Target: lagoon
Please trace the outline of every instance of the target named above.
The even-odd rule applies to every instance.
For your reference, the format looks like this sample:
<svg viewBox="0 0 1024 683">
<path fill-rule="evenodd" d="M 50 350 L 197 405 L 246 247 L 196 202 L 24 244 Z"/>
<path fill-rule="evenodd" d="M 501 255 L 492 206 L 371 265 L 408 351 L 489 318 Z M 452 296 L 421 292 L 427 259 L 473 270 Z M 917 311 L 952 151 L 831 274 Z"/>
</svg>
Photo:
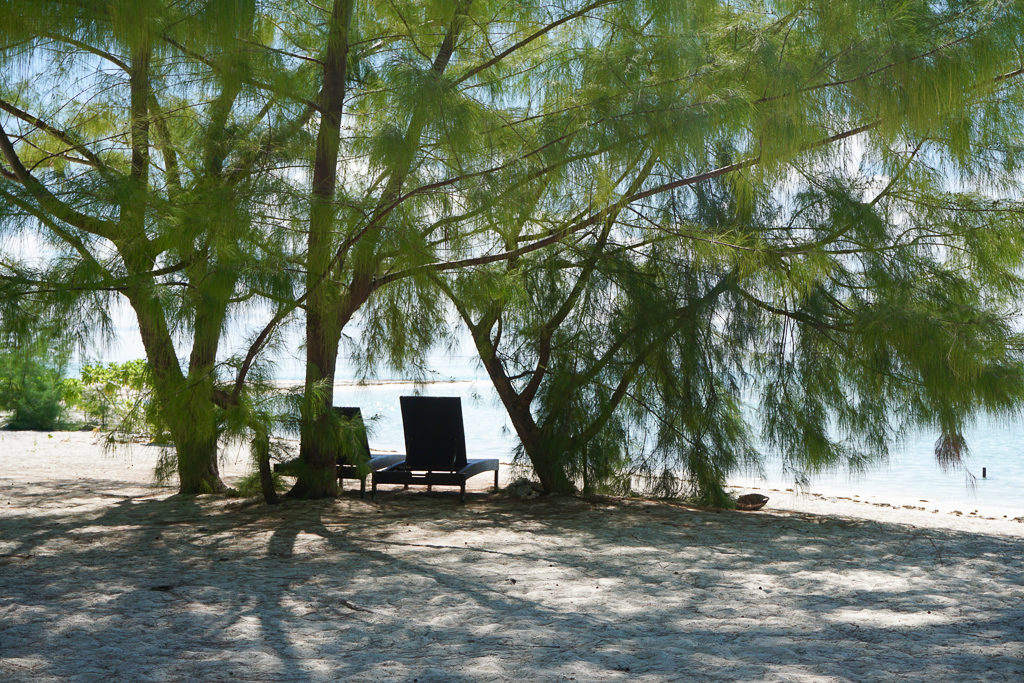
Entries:
<svg viewBox="0 0 1024 683">
<path fill-rule="evenodd" d="M 868 502 L 884 502 L 896 505 L 919 505 L 944 511 L 961 510 L 965 515 L 975 510 L 980 514 L 1017 516 L 1024 515 L 1024 421 L 1003 422 L 984 419 L 966 434 L 970 452 L 963 469 L 944 471 L 936 463 L 933 450 L 936 435 L 921 432 L 893 450 L 888 460 L 864 472 L 851 472 L 846 469 L 816 474 L 803 489 L 785 472 L 780 458 L 766 457 L 764 478 L 749 473 L 730 477 L 729 485 L 762 489 L 792 490 L 795 495 L 818 494 L 856 498 Z M 404 451 L 399 396 L 413 394 L 462 397 L 468 456 L 472 458 L 498 458 L 504 463 L 510 462 L 517 444 L 514 431 L 490 383 L 485 377 L 463 377 L 449 381 L 436 381 L 419 385 L 398 381 L 367 384 L 341 383 L 336 387 L 335 404 L 359 406 L 371 423 L 371 448 L 398 451 Z M 987 477 L 982 479 L 982 468 L 986 469 Z"/>
</svg>

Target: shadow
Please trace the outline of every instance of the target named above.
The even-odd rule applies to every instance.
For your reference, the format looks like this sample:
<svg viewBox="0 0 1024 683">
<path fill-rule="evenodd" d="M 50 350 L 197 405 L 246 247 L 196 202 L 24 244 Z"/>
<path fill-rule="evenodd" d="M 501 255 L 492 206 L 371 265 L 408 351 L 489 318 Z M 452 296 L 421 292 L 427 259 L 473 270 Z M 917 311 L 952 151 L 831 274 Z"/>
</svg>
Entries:
<svg viewBox="0 0 1024 683">
<path fill-rule="evenodd" d="M 0 678 L 7 680 L 466 680 L 724 680 L 744 679 L 933 680 L 1019 680 L 1024 670 L 1024 539 L 790 514 L 710 512 L 642 502 L 546 498 L 523 502 L 476 492 L 463 507 L 450 496 L 393 491 L 375 503 L 350 494 L 334 501 L 287 502 L 273 507 L 206 497 L 184 497 L 127 486 L 118 498 L 116 482 L 53 482 L 42 490 L 3 490 L 15 513 L 0 517 Z"/>
</svg>

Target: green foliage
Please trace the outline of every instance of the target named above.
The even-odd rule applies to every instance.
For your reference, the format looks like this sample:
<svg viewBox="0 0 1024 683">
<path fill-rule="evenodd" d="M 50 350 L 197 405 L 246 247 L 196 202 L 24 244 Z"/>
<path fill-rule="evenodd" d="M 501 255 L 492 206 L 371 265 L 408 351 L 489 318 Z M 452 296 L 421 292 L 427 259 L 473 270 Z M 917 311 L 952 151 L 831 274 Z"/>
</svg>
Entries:
<svg viewBox="0 0 1024 683">
<path fill-rule="evenodd" d="M 147 401 L 152 389 L 145 360 L 138 359 L 122 363 L 94 364 L 83 365 L 78 382 L 80 387 L 77 406 L 89 417 L 99 420 L 101 429 L 112 429 L 123 423 L 136 409 L 136 405 L 141 401 Z"/>
<path fill-rule="evenodd" d="M 304 453 L 324 485 L 337 428 L 327 413 L 340 343 L 368 371 L 385 364 L 422 374 L 427 350 L 453 341 L 446 296 L 468 327 L 532 463 L 548 488 L 627 491 L 633 475 L 681 475 L 675 489 L 714 504 L 727 504 L 722 482 L 732 471 L 758 467 L 758 451 L 777 450 L 796 473 L 875 461 L 911 427 L 936 429 L 944 459 L 963 453 L 962 427 L 977 411 L 1012 412 L 1022 399 L 1020 340 L 1015 333 L 1023 244 L 1020 206 L 1024 104 L 1019 58 L 1024 18 L 1019 3 L 846 2 L 662 1 L 308 3 L 289 0 L 204 4 L 124 1 L 78 5 L 45 1 L 0 8 L 0 105 L 0 232 L 35 239 L 42 255 L 4 252 L 0 265 L 0 314 L 6 326 L 30 325 L 30 309 L 84 337 L 110 328 L 108 306 L 115 295 L 130 302 L 145 341 L 152 399 L 175 444 L 183 490 L 217 490 L 216 447 L 221 436 L 250 439 L 265 465 L 279 416 L 300 419 Z M 306 322 L 307 383 L 298 411 L 270 408 L 260 365 L 300 310 Z M 120 410 L 125 377 L 78 385 L 86 409 L 105 423 Z M 244 345 L 226 349 L 225 327 L 252 314 L 265 317 Z"/>
<path fill-rule="evenodd" d="M 245 498 L 254 498 L 263 496 L 263 491 L 260 472 L 254 471 L 245 475 L 234 483 L 234 488 L 238 496 Z M 280 493 L 287 490 L 291 485 L 282 476 L 275 473 L 272 476 L 274 490 Z"/>
<path fill-rule="evenodd" d="M 297 201 L 281 175 L 266 170 L 287 155 L 289 161 L 303 154 L 290 145 L 304 139 L 303 94 L 287 97 L 296 85 L 310 88 L 309 67 L 283 68 L 272 52 L 244 60 L 254 30 L 267 37 L 267 19 L 257 20 L 253 3 L 210 3 L 202 8 L 155 1 L 105 3 L 76 7 L 57 2 L 42 2 L 16 9 L 2 9 L 0 62 L 11 77 L 0 86 L 0 143 L 5 143 L 0 184 L 0 233 L 15 233 L 40 246 L 39 253 L 5 252 L 0 271 L 0 318 L 13 325 L 22 302 L 38 302 L 43 315 L 88 343 L 110 330 L 109 306 L 116 295 L 128 299 L 145 340 L 150 377 L 145 399 L 130 406 L 132 377 L 97 377 L 83 388 L 84 407 L 106 425 L 168 434 L 176 446 L 182 491 L 221 490 L 216 471 L 217 407 L 214 397 L 218 344 L 229 315 L 256 301 L 293 300 L 294 268 L 285 267 L 288 219 L 277 211 Z M 264 67 L 257 81 L 282 90 L 278 95 L 259 92 L 245 81 Z M 191 339 L 186 364 L 179 363 L 176 342 Z M 73 93 L 63 85 L 77 79 L 83 87 Z M 279 95 L 284 97 L 281 106 L 260 109 Z"/>
<path fill-rule="evenodd" d="M 87 419 L 96 420 L 100 429 L 118 435 L 133 436 L 139 434 L 148 434 L 154 441 L 167 443 L 168 437 L 167 428 L 156 401 L 151 375 L 145 360 L 137 359 L 121 363 L 85 364 L 81 369 L 79 378 L 66 381 L 74 388 L 74 399 L 67 404 L 81 411 Z"/>
<path fill-rule="evenodd" d="M 636 474 L 652 493 L 686 496 L 704 505 L 731 506 L 724 484 L 731 472 L 760 468 L 764 451 L 780 453 L 788 470 L 801 479 L 831 467 L 862 468 L 879 461 L 911 429 L 930 428 L 941 434 L 935 450 L 941 465 L 956 464 L 966 451 L 962 427 L 979 412 L 1015 413 L 1024 398 L 1021 340 L 1009 324 L 1021 292 L 1022 226 L 1017 203 L 927 188 L 903 175 L 866 201 L 863 180 L 835 166 L 818 176 L 739 199 L 735 183 L 708 181 L 649 215 L 643 233 L 626 220 L 611 229 L 589 231 L 571 247 L 524 258 L 498 276 L 493 273 L 459 273 L 445 287 L 468 326 L 535 468 L 546 461 L 565 477 L 550 476 L 545 486 L 615 487 Z"/>
<path fill-rule="evenodd" d="M 67 353 L 49 348 L 48 339 L 41 339 L 0 354 L 0 409 L 13 411 L 3 427 L 7 429 L 49 431 L 61 428 L 65 413 L 65 400 L 73 395 L 75 386 L 67 384 L 63 377 L 68 358 Z"/>
</svg>

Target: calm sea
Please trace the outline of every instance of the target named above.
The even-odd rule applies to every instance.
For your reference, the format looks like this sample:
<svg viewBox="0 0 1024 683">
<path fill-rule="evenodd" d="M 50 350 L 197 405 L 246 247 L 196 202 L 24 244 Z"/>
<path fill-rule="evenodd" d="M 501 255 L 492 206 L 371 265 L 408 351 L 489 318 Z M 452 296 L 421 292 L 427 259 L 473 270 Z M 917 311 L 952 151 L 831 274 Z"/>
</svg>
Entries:
<svg viewBox="0 0 1024 683">
<path fill-rule="evenodd" d="M 835 471 L 817 474 L 802 491 L 833 496 L 844 496 L 890 503 L 919 505 L 923 499 L 948 509 L 976 510 L 992 514 L 1016 516 L 1024 514 L 1024 421 L 1003 422 L 985 419 L 967 433 L 970 454 L 961 470 L 944 471 L 937 465 L 934 455 L 935 434 L 921 433 L 894 449 L 889 460 L 865 472 Z M 437 377 L 455 381 L 437 381 L 417 386 L 409 383 L 390 382 L 361 385 L 343 384 L 336 388 L 334 404 L 360 406 L 365 416 L 375 418 L 371 426 L 371 448 L 404 451 L 399 396 L 413 394 L 461 397 L 466 428 L 469 457 L 510 459 L 517 443 L 513 429 L 489 381 L 466 360 L 456 359 L 445 362 L 437 359 Z M 783 469 L 780 459 L 768 457 L 764 478 L 747 474 L 733 477 L 729 483 L 738 486 L 801 490 Z"/>
</svg>

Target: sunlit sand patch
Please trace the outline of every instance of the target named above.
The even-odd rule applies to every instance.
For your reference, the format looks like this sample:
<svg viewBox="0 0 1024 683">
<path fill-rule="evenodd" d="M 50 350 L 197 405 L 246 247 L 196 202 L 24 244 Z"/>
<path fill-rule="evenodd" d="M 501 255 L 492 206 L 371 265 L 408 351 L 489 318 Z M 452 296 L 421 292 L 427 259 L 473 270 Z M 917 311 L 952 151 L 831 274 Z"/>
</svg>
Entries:
<svg viewBox="0 0 1024 683">
<path fill-rule="evenodd" d="M 955 622 L 957 618 L 954 614 L 950 614 L 934 610 L 922 610 L 906 611 L 883 608 L 862 608 L 860 609 L 841 609 L 830 615 L 829 619 L 838 622 L 844 622 L 862 625 L 868 625 L 874 628 L 914 628 L 929 625 Z"/>
</svg>

